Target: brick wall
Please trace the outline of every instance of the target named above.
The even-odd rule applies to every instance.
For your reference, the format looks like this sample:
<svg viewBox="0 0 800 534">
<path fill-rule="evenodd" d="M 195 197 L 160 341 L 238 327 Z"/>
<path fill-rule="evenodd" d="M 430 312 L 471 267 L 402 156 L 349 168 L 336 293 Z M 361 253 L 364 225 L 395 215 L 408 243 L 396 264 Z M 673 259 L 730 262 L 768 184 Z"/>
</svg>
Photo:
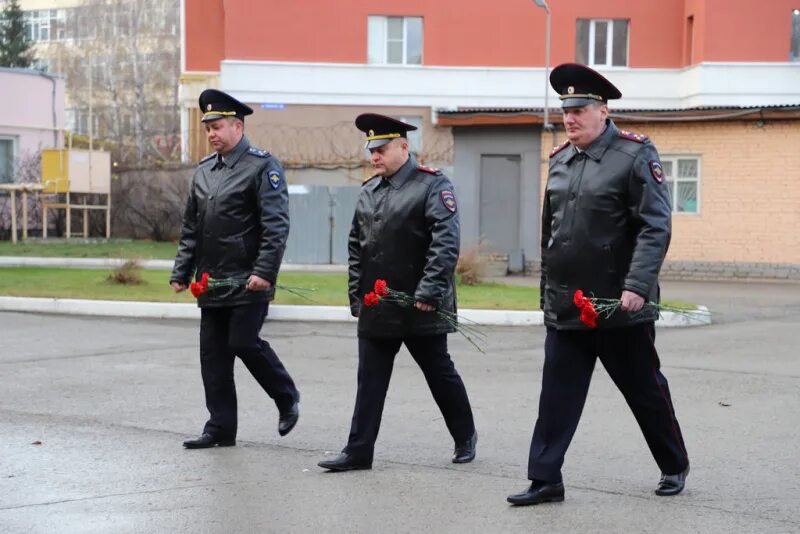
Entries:
<svg viewBox="0 0 800 534">
<path fill-rule="evenodd" d="M 761 126 L 755 121 L 692 123 L 619 123 L 620 128 L 648 135 L 663 156 L 695 155 L 700 157 L 700 201 L 698 214 L 673 214 L 673 236 L 667 261 L 674 264 L 697 265 L 719 262 L 728 265 L 743 265 L 800 266 L 800 121 L 768 121 Z M 543 177 L 546 177 L 548 154 L 553 145 L 553 135 L 548 133 L 543 136 Z M 566 139 L 562 131 L 558 133 L 559 143 Z"/>
</svg>

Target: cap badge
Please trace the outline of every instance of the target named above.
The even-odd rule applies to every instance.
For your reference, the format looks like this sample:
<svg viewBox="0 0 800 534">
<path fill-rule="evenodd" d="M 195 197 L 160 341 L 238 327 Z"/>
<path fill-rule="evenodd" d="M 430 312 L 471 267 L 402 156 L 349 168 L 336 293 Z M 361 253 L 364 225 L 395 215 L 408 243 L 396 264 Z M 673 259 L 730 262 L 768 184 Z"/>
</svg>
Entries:
<svg viewBox="0 0 800 534">
<path fill-rule="evenodd" d="M 370 129 L 368 132 L 368 136 L 370 136 L 370 137 L 375 135 L 374 130 Z"/>
<path fill-rule="evenodd" d="M 574 86 L 569 86 L 567 89 L 568 94 L 573 94 L 575 93 L 575 89 Z"/>
<path fill-rule="evenodd" d="M 212 104 L 209 103 L 207 106 L 207 111 L 211 111 L 212 109 Z"/>
</svg>

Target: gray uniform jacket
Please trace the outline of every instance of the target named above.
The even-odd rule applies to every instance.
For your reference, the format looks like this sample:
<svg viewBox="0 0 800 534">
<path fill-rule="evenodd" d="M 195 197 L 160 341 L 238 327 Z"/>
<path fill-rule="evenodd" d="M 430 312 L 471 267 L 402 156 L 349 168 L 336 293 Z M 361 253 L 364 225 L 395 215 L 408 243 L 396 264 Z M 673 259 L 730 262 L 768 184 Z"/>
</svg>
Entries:
<svg viewBox="0 0 800 534">
<path fill-rule="evenodd" d="M 430 335 L 453 332 L 454 328 L 433 312 L 424 312 L 384 302 L 372 307 L 363 306 L 363 296 L 373 290 L 376 279 L 385 279 L 389 287 L 413 296 L 415 300 L 431 304 L 442 310 L 456 312 L 456 297 L 454 275 L 459 252 L 460 236 L 459 218 L 452 182 L 439 171 L 418 166 L 413 156 L 391 178 L 373 177 L 363 185 L 357 204 L 349 238 L 349 295 L 352 314 L 359 317 L 358 334 L 365 337 L 402 337 L 408 335 Z"/>
<path fill-rule="evenodd" d="M 271 282 L 274 286 L 268 290 L 256 292 L 246 290 L 243 286 L 211 290 L 197 299 L 200 307 L 232 306 L 272 300 L 289 230 L 288 192 L 281 163 L 268 152 L 251 147 L 247 138 L 243 138 L 221 164 L 215 153 L 203 159 L 194 173 L 184 215 L 179 246 L 170 281 L 188 284 L 193 274 L 199 280 L 202 273 L 207 272 L 213 279 L 232 278 L 243 280 L 254 274 Z"/>
<path fill-rule="evenodd" d="M 609 119 L 606 130 L 582 153 L 568 143 L 554 150 L 551 156 L 542 214 L 542 304 L 546 325 L 560 329 L 586 329 L 579 319 L 579 311 L 573 302 L 573 294 L 579 288 L 588 296 L 619 299 L 623 289 L 636 293 L 648 300 L 658 302 L 659 296 L 658 275 L 668 248 L 671 232 L 670 194 L 655 146 L 644 136 L 620 131 Z M 597 328 L 620 327 L 655 320 L 658 313 L 628 313 L 617 310 L 609 319 L 598 319 Z"/>
</svg>

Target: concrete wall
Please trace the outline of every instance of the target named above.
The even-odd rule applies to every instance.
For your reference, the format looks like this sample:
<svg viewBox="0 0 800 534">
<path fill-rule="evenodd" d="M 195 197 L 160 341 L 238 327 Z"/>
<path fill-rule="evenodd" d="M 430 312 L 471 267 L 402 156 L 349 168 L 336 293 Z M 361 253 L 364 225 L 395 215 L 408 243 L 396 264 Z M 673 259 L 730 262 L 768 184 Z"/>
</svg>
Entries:
<svg viewBox="0 0 800 534">
<path fill-rule="evenodd" d="M 364 147 L 364 134 L 355 127 L 354 120 L 360 113 L 373 112 L 398 117 L 418 117 L 422 119 L 420 161 L 430 166 L 445 167 L 452 165 L 453 140 L 450 128 L 438 128 L 433 125 L 429 107 L 391 107 L 291 105 L 275 106 L 251 104 L 256 112 L 245 119 L 245 133 L 253 145 L 269 151 L 280 159 L 286 169 L 287 182 L 293 184 L 326 185 L 357 185 L 372 175 Z M 205 131 L 195 107 L 189 115 L 189 131 L 192 139 L 189 143 L 190 159 L 195 162 L 212 151 L 205 140 Z"/>
<path fill-rule="evenodd" d="M 455 143 L 453 180 L 455 184 L 461 218 L 462 249 L 477 244 L 481 240 L 479 218 L 481 155 L 521 155 L 522 159 L 520 246 L 528 259 L 538 258 L 540 254 L 539 242 L 541 169 L 540 162 L 540 142 L 539 127 L 476 127 L 472 128 L 452 128 Z"/>
</svg>

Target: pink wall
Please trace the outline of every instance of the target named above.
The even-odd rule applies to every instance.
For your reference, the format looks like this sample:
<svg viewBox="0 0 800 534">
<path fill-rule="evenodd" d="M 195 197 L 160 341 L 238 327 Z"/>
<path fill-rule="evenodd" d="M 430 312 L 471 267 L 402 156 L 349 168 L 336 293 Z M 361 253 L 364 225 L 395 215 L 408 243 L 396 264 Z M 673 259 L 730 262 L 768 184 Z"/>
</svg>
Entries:
<svg viewBox="0 0 800 534">
<path fill-rule="evenodd" d="M 53 84 L 50 78 L 29 70 L 0 68 L 0 136 L 12 136 L 16 138 L 17 156 L 34 153 L 41 148 L 60 148 L 64 137 L 59 130 L 54 140 L 53 112 Z M 64 79 L 55 78 L 55 111 L 56 129 L 63 129 L 65 124 L 64 101 Z"/>
</svg>

